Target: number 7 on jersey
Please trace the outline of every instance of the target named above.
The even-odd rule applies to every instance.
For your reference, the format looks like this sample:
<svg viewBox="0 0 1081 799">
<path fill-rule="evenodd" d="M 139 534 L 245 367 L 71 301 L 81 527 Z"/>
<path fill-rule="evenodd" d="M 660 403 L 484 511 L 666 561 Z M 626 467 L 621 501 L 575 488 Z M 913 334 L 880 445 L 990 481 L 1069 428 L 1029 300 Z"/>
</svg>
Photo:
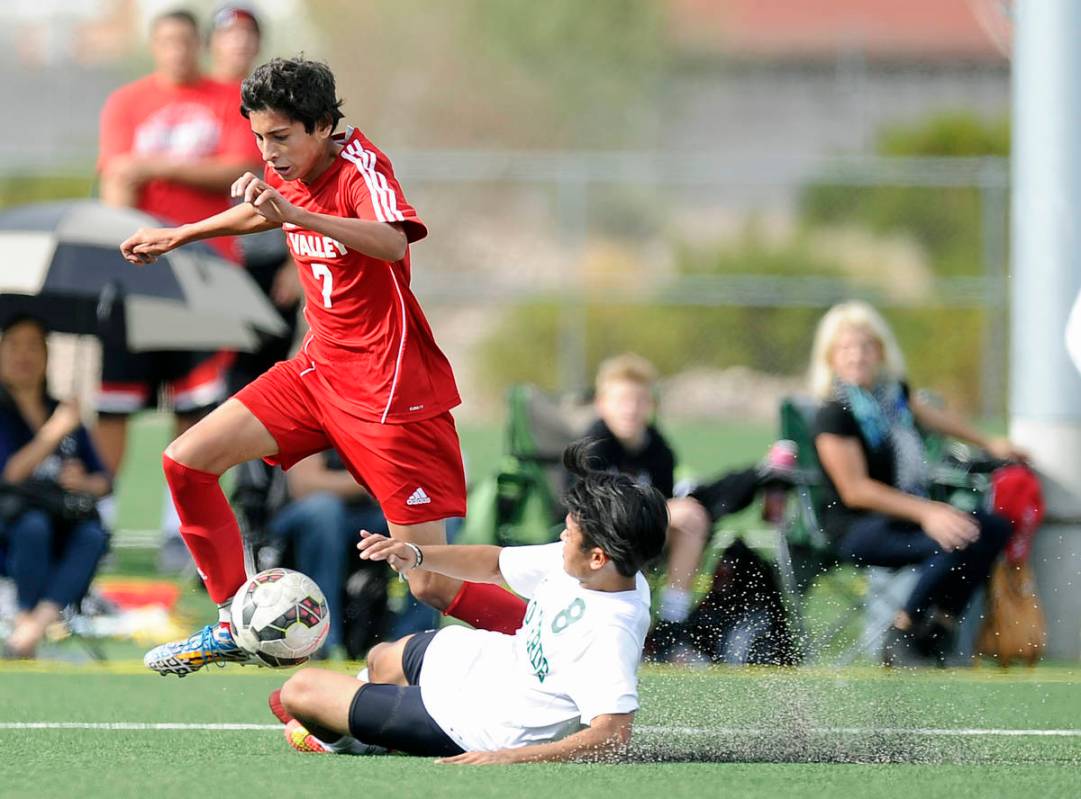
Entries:
<svg viewBox="0 0 1081 799">
<path fill-rule="evenodd" d="M 321 290 L 324 308 L 332 308 L 332 303 L 331 296 L 333 288 L 333 277 L 330 268 L 325 264 L 312 262 L 311 267 L 314 278 L 321 283 Z"/>
</svg>

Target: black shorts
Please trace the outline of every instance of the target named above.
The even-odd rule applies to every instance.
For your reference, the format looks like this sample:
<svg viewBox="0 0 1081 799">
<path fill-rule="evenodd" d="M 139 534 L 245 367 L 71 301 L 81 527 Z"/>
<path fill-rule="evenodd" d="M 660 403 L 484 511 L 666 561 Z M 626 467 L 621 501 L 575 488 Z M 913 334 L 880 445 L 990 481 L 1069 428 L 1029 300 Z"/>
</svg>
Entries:
<svg viewBox="0 0 1081 799">
<path fill-rule="evenodd" d="M 462 748 L 450 738 L 428 713 L 421 698 L 421 690 L 418 683 L 426 649 L 438 631 L 430 630 L 412 636 L 406 644 L 402 657 L 403 670 L 409 686 L 366 683 L 357 691 L 350 706 L 349 719 L 350 735 L 367 744 L 383 746 L 400 753 L 421 756 L 451 756 L 463 753 Z"/>
<path fill-rule="evenodd" d="M 156 405 L 159 392 L 164 389 L 170 409 L 179 414 L 198 414 L 213 408 L 227 397 L 227 372 L 234 359 L 233 352 L 185 351 L 156 351 L 135 353 L 107 344 L 103 346 L 101 387 L 97 404 L 98 413 L 109 415 L 129 415 Z"/>
</svg>

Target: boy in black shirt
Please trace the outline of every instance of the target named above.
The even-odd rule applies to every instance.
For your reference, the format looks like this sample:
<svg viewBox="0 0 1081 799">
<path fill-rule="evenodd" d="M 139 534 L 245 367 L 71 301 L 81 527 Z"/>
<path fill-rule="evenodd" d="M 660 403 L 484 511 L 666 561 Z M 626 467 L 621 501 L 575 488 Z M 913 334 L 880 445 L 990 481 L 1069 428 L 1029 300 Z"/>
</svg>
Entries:
<svg viewBox="0 0 1081 799">
<path fill-rule="evenodd" d="M 607 359 L 599 368 L 596 380 L 596 407 L 599 418 L 584 436 L 595 442 L 590 452 L 592 468 L 615 471 L 630 475 L 637 483 L 653 486 L 666 497 L 670 519 L 667 534 L 668 570 L 660 595 L 658 631 L 671 630 L 686 620 L 691 611 L 693 581 L 714 525 L 720 517 L 745 509 L 753 502 L 759 488 L 767 482 L 784 481 L 784 469 L 765 463 L 729 473 L 696 488 L 685 496 L 674 496 L 675 454 L 652 420 L 656 412 L 655 393 L 657 372 L 645 358 L 629 353 Z"/>
</svg>

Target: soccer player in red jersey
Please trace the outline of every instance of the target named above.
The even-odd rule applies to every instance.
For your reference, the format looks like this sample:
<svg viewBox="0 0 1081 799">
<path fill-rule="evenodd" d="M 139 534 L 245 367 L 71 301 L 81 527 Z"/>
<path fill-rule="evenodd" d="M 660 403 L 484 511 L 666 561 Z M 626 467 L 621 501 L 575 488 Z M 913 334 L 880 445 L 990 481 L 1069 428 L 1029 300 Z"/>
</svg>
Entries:
<svg viewBox="0 0 1081 799">
<path fill-rule="evenodd" d="M 257 69 L 243 84 L 242 105 L 265 161 L 263 178 L 247 172 L 233 184 L 233 195 L 244 202 L 207 219 L 175 228 L 142 228 L 120 246 L 126 259 L 142 265 L 187 242 L 282 227 L 300 272 L 310 330 L 295 358 L 278 363 L 169 445 L 163 456 L 164 473 L 181 517 L 181 531 L 219 612 L 219 620 L 184 640 L 162 645 L 148 652 L 143 662 L 158 673 L 185 675 L 209 663 L 249 662 L 232 637 L 229 602 L 246 579 L 239 528 L 218 482 L 221 474 L 235 464 L 258 457 L 286 468 L 327 447 L 337 448 L 351 474 L 379 501 L 394 537 L 422 544 L 444 542 L 444 519 L 465 514 L 465 483 L 458 440 L 450 410 L 460 402 L 452 372 L 410 288 L 410 244 L 426 236 L 426 227 L 403 194 L 387 157 L 354 127 L 334 134 L 342 115 L 332 72 L 323 64 L 299 58 L 273 60 Z M 524 601 L 497 586 L 468 583 L 421 571 L 409 574 L 410 587 L 416 597 L 476 626 L 513 633 L 524 617 Z"/>
</svg>

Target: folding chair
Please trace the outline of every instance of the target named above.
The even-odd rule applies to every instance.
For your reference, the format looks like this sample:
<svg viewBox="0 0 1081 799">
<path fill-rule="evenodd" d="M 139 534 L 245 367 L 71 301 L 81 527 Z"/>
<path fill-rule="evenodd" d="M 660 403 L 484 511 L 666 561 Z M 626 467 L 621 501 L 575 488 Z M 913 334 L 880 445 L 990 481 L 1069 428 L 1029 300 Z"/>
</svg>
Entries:
<svg viewBox="0 0 1081 799">
<path fill-rule="evenodd" d="M 71 640 L 79 644 L 93 661 L 104 662 L 108 659 L 103 644 L 105 639 L 94 627 L 93 618 L 108 612 L 108 603 L 97 595 L 92 585 L 83 597 L 62 609 L 60 623 L 64 625 Z M 16 610 L 16 592 L 14 580 L 6 576 L 3 571 L 4 552 L 0 551 L 0 629 L 1 637 L 6 637 L 11 631 Z"/>
<path fill-rule="evenodd" d="M 511 386 L 507 393 L 506 450 L 497 473 L 484 478 L 470 489 L 467 517 L 458 541 L 462 543 L 492 543 L 509 546 L 552 542 L 558 536 L 563 514 L 560 502 L 565 476 L 561 463 L 564 447 L 583 435 L 595 416 L 592 405 L 573 395 L 554 396 L 528 383 Z"/>
<path fill-rule="evenodd" d="M 917 580 L 915 567 L 894 570 L 877 567 L 860 568 L 839 562 L 819 522 L 824 501 L 823 476 L 811 433 L 817 403 L 807 396 L 790 396 L 783 399 L 779 410 L 781 436 L 798 444 L 798 468 L 794 478 L 795 486 L 784 520 L 777 530 L 777 556 L 782 585 L 805 661 L 821 660 L 847 634 L 857 640 L 842 649 L 836 660 L 843 665 L 875 650 L 898 608 Z M 995 461 L 973 459 L 967 451 L 949 447 L 942 437 L 924 434 L 924 444 L 928 459 L 931 497 L 970 511 L 985 501 L 990 489 L 989 472 L 998 465 Z M 813 588 L 817 606 L 829 601 L 839 608 L 825 629 L 812 634 L 807 628 L 808 600 Z M 863 619 L 862 632 L 854 637 L 850 633 Z"/>
<path fill-rule="evenodd" d="M 814 661 L 849 628 L 855 624 L 864 607 L 864 587 L 859 579 L 837 568 L 839 564 L 819 520 L 824 501 L 823 475 L 815 450 L 811 431 L 817 404 L 809 397 L 791 396 L 783 398 L 780 408 L 780 437 L 794 441 L 798 447 L 797 468 L 792 478 L 794 485 L 784 519 L 776 531 L 777 566 L 803 661 Z M 808 598 L 813 587 L 820 599 L 838 604 L 841 608 L 826 630 L 812 634 L 807 625 Z"/>
</svg>

